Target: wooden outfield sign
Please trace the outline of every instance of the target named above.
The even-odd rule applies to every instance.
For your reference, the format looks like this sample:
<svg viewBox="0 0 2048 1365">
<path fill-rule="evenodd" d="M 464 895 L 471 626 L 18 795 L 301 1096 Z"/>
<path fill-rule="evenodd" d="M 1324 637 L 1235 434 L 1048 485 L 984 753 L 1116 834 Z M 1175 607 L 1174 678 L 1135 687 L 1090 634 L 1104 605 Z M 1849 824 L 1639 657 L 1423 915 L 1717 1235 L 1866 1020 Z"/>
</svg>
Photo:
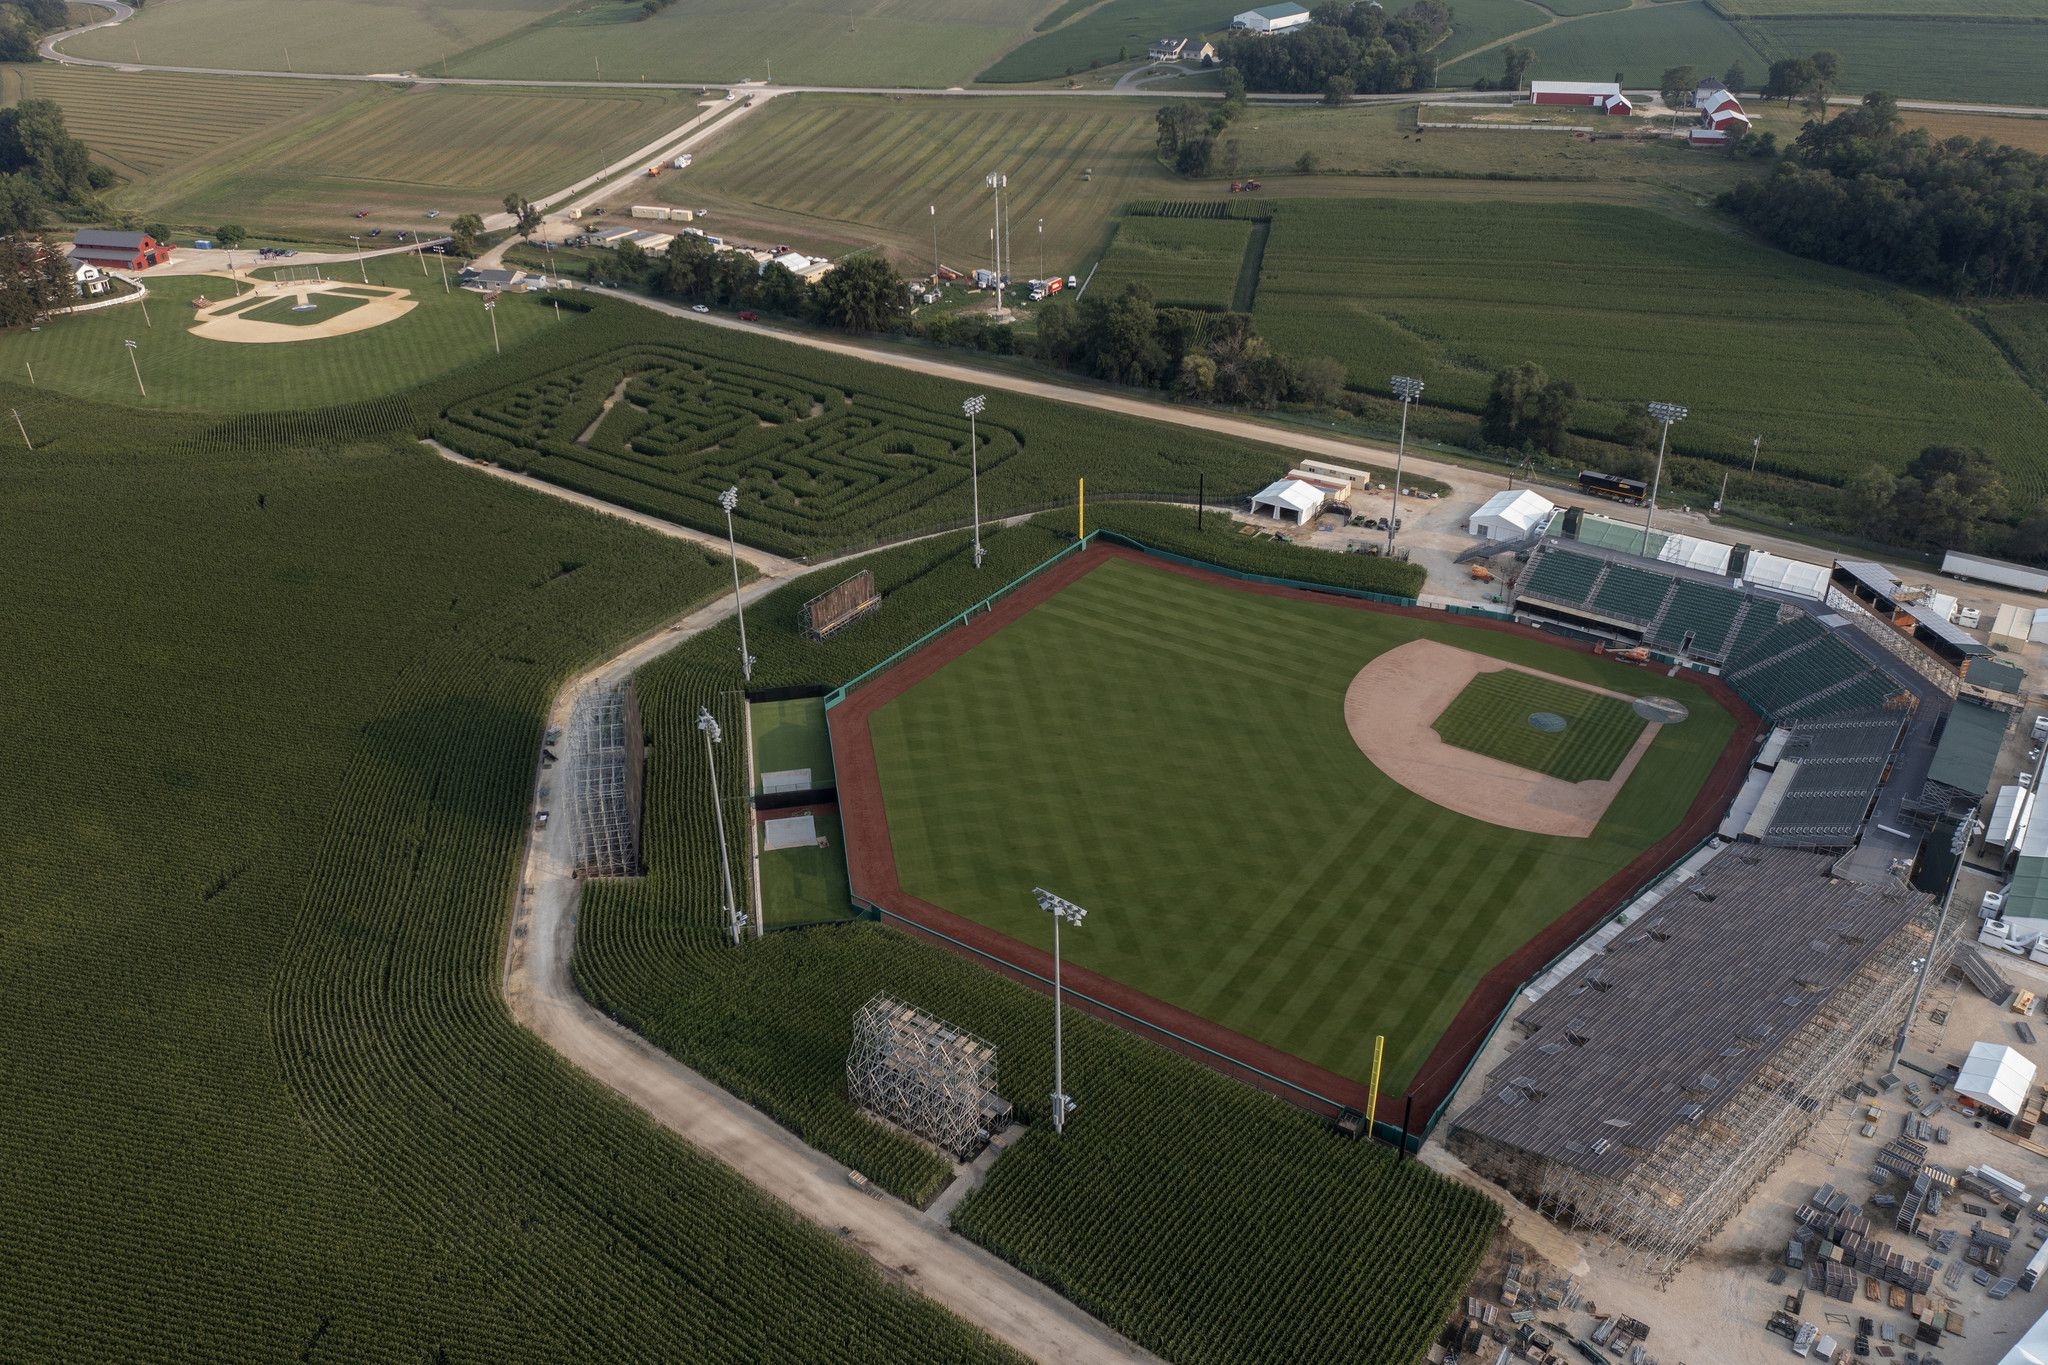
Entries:
<svg viewBox="0 0 2048 1365">
<path fill-rule="evenodd" d="M 879 607 L 882 599 L 876 588 L 872 570 L 863 570 L 807 602 L 802 609 L 802 626 L 808 638 L 820 641 Z"/>
</svg>

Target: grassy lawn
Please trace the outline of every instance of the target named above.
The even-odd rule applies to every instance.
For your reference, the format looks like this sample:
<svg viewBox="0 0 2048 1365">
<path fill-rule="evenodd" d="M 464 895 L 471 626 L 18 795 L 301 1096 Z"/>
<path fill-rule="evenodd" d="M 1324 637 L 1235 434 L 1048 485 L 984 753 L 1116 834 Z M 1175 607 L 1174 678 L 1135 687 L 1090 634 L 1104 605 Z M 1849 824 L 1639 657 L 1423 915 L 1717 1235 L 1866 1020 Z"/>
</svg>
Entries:
<svg viewBox="0 0 2048 1365">
<path fill-rule="evenodd" d="M 148 276 L 150 327 L 136 304 L 55 320 L 36 331 L 21 329 L 0 333 L 0 373 L 25 377 L 30 366 L 40 388 L 127 406 L 227 412 L 303 409 L 393 394 L 492 354 L 491 328 L 478 295 L 457 289 L 443 292 L 438 263 L 430 262 L 424 278 L 416 257 L 373 259 L 366 264 L 371 282 L 408 288 L 419 305 L 393 322 L 350 335 L 277 344 L 245 344 L 197 337 L 189 332 L 192 298 L 203 294 L 219 302 L 233 287 L 219 276 Z M 496 311 L 500 340 L 508 348 L 557 324 L 552 310 L 537 298 L 512 295 Z M 136 356 L 148 397 L 140 396 L 122 342 L 137 340 Z M 284 313 L 268 321 L 303 321 L 320 316 Z"/>
<path fill-rule="evenodd" d="M 1254 224 L 1240 219 L 1171 219 L 1139 216 L 1121 219 L 1109 251 L 1105 254 L 1091 288 L 1115 291 L 1130 283 L 1144 284 L 1161 304 L 1217 310 L 1230 309 Z"/>
<path fill-rule="evenodd" d="M 1644 722 L 1627 702 L 1511 669 L 1480 674 L 1454 699 L 1431 726 L 1446 743 L 1569 782 L 1609 779 L 1643 730 Z M 1565 721 L 1563 730 L 1549 733 L 1531 724 L 1531 716 L 1542 711 Z"/>
<path fill-rule="evenodd" d="M 1619 666 L 1538 642 L 1310 602 L 1273 600 L 1119 561 L 1100 568 L 884 708 L 871 721 L 904 889 L 1032 944 L 1047 934 L 1030 889 L 1043 884 L 1091 908 L 1087 925 L 1064 943 L 1074 961 L 1344 1075 L 1363 1076 L 1376 1032 L 1388 1035 L 1387 1090 L 1403 1087 L 1481 974 L 1675 825 L 1733 730 L 1733 721 L 1700 690 L 1679 684 L 1693 719 L 1664 731 L 1591 839 L 1553 839 L 1482 824 L 1421 801 L 1373 769 L 1344 730 L 1343 694 L 1359 668 L 1382 651 L 1420 635 L 1618 691 L 1639 681 Z M 1462 850 L 1456 876 L 1444 876 L 1446 849 Z"/>
<path fill-rule="evenodd" d="M 362 306 L 363 299 L 330 293 L 317 293 L 305 296 L 303 312 L 301 299 L 295 296 L 268 300 L 249 308 L 237 310 L 236 315 L 262 321 L 297 326 L 310 325 L 336 317 Z"/>
<path fill-rule="evenodd" d="M 482 45 L 451 62 L 447 70 L 456 75 L 554 79 L 592 78 L 601 70 L 608 79 L 686 80 L 725 83 L 772 76 L 782 82 L 846 85 L 941 87 L 963 83 L 1029 32 L 1030 23 L 1052 0 L 1039 0 L 1021 9 L 992 0 L 878 0 L 855 6 L 812 0 L 767 7 L 731 0 L 699 0 L 643 18 L 641 0 L 589 0 L 511 37 Z"/>
<path fill-rule="evenodd" d="M 755 703 L 749 707 L 749 720 L 752 730 L 756 774 L 803 769 L 811 772 L 810 786 L 820 788 L 833 784 L 833 762 L 822 697 Z"/>
<path fill-rule="evenodd" d="M 816 814 L 814 819 L 817 832 L 825 846 L 777 849 L 759 854 L 758 875 L 764 923 L 769 926 L 847 919 L 850 911 L 850 896 L 843 835 L 837 814 Z"/>
<path fill-rule="evenodd" d="M 2048 492 L 2048 476 L 2030 453 L 2048 407 L 1986 337 L 1948 303 L 1641 209 L 1567 204 L 1443 204 L 1382 200 L 1279 202 L 1259 284 L 1257 316 L 1261 332 L 1286 354 L 1335 356 L 1358 384 L 1381 385 L 1388 373 L 1413 373 L 1429 380 L 1429 402 L 1477 410 L 1494 368 L 1530 359 L 1580 386 L 1582 422 L 1599 431 L 1619 415 L 1619 403 L 1665 396 L 1692 409 L 1673 441 L 1679 449 L 1744 461 L 1757 431 L 1784 467 L 1836 480 L 1874 462 L 1900 468 L 1923 446 L 1937 442 L 1978 445 L 1997 458 L 2017 496 L 2030 502 Z M 1710 365 L 1700 363 L 1699 309 L 1708 298 L 1727 332 Z M 2021 318 L 2040 306 L 2012 305 Z"/>
<path fill-rule="evenodd" d="M 1842 90 L 1855 95 L 1875 88 L 1902 97 L 2034 105 L 2044 101 L 2042 71 L 2048 67 L 2048 21 L 2010 22 L 1918 17 L 1912 18 L 1773 18 L 1744 23 L 1745 32 L 1754 32 L 1769 57 L 1777 58 L 1824 49 L 1835 50 L 1841 58 Z"/>
<path fill-rule="evenodd" d="M 430 4 L 397 4 L 368 0 L 204 0 L 160 0 L 117 27 L 80 36 L 67 43 L 66 51 L 78 56 L 161 65 L 259 70 L 377 73 L 421 70 L 456 52 L 516 30 L 561 7 L 564 0 L 435 0 Z"/>
</svg>

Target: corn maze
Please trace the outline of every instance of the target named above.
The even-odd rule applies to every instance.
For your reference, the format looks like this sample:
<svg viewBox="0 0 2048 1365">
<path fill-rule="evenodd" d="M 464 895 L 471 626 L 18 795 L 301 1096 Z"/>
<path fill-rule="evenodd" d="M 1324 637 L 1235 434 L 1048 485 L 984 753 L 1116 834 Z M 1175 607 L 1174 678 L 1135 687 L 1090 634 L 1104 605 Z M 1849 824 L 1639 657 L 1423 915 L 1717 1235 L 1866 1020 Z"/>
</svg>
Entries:
<svg viewBox="0 0 2048 1365">
<path fill-rule="evenodd" d="M 616 350 L 451 409 L 449 444 L 573 487 L 709 529 L 723 529 L 716 497 L 727 487 L 738 487 L 749 541 L 794 552 L 858 527 L 882 534 L 912 519 L 931 520 L 934 506 L 965 505 L 969 479 L 968 426 L 963 417 L 667 344 L 645 344 Z M 1023 448 L 1019 434 L 994 421 L 978 422 L 981 475 L 989 479 Z"/>
</svg>

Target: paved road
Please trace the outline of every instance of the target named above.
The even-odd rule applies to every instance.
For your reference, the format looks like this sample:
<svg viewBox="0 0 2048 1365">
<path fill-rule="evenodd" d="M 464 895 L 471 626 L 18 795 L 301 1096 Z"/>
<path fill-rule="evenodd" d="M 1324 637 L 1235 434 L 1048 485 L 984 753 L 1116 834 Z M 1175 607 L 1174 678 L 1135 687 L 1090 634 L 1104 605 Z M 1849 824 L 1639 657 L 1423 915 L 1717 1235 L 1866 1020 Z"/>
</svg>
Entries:
<svg viewBox="0 0 2048 1365">
<path fill-rule="evenodd" d="M 564 1057 L 667 1128 L 876 1262 L 886 1277 L 917 1291 L 1031 1358 L 1049 1362 L 1101 1363 L 1156 1361 L 1064 1298 L 900 1201 L 861 1193 L 848 1183 L 848 1168 L 805 1146 L 787 1130 L 595 1009 L 583 997 L 572 974 L 580 883 L 573 878 L 573 821 L 560 817 L 529 837 L 506 959 L 503 990 L 510 1014 Z M 585 756 L 569 719 L 579 698 L 595 689 L 618 685 L 642 666 L 725 619 L 736 609 L 730 594 L 718 598 L 569 682 L 552 705 L 547 723 L 562 730 L 557 762 L 543 777 L 554 791 L 574 791 Z M 755 601 L 801 566 L 753 551 L 747 557 L 767 569 L 741 596 Z M 724 548 L 715 538 L 604 507 L 671 536 Z M 546 485 L 542 491 L 581 502 L 594 502 Z"/>
</svg>

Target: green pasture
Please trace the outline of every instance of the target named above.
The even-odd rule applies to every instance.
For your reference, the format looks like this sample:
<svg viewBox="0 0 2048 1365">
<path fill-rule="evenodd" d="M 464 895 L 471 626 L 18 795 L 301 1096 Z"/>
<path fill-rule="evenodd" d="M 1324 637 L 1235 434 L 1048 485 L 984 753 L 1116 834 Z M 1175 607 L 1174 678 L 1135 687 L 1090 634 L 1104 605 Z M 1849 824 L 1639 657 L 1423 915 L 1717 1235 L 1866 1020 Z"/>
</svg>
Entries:
<svg viewBox="0 0 2048 1365">
<path fill-rule="evenodd" d="M 1387 1035 L 1386 1092 L 1401 1092 L 1482 974 L 1673 827 L 1733 733 L 1733 720 L 1697 688 L 1683 687 L 1694 719 L 1662 732 L 1595 835 L 1582 841 L 1525 834 L 1459 816 L 1412 795 L 1375 770 L 1346 734 L 1343 697 L 1356 672 L 1377 655 L 1409 639 L 1430 638 L 1591 684 L 1628 688 L 1638 675 L 1583 654 L 1499 634 L 1311 602 L 1268 598 L 1116 561 L 1096 570 L 887 705 L 870 721 L 903 889 L 1034 945 L 1048 935 L 1030 888 L 1043 884 L 1091 909 L 1086 925 L 1064 940 L 1069 960 L 1346 1076 L 1365 1077 L 1376 1033 Z M 1458 876 L 1443 876 L 1445 850 L 1459 850 Z"/>
<path fill-rule="evenodd" d="M 829 734 L 822 697 L 753 703 L 748 707 L 756 775 L 805 768 L 811 773 L 811 787 L 820 788 L 832 786 L 834 769 Z"/>
<path fill-rule="evenodd" d="M 1609 779 L 1638 738 L 1645 723 L 1628 702 L 1516 670 L 1500 670 L 1477 675 L 1431 725 L 1447 744 L 1569 782 Z M 1565 721 L 1565 729 L 1548 733 L 1530 723 L 1535 713 L 1548 713 Z"/>
<path fill-rule="evenodd" d="M 561 79 L 662 80 L 722 84 L 761 79 L 813 84 L 933 87 L 961 84 L 1028 34 L 1030 23 L 1047 0 L 1020 9 L 994 0 L 878 0 L 855 7 L 818 0 L 800 0 L 767 8 L 737 0 L 693 0 L 645 17 L 639 0 L 589 0 L 508 37 L 483 44 L 448 63 L 451 75 Z"/>
<path fill-rule="evenodd" d="M 225 277 L 149 275 L 148 325 L 138 304 L 51 320 L 38 330 L 0 331 L 0 375 L 25 383 L 30 372 L 39 388 L 124 406 L 232 413 L 313 408 L 396 393 L 493 354 L 491 323 L 477 294 L 442 286 L 440 260 L 429 256 L 424 277 L 417 257 L 399 256 L 367 261 L 370 282 L 408 288 L 418 305 L 400 318 L 352 335 L 277 343 L 249 344 L 197 337 L 190 332 L 193 299 L 202 294 L 218 303 L 235 288 Z M 500 340 L 507 348 L 557 325 L 553 311 L 539 298 L 509 294 L 496 311 Z M 362 278 L 355 262 L 323 267 L 329 278 Z M 122 342 L 136 340 L 143 395 Z M 284 312 L 265 321 L 304 321 L 306 316 Z"/>
<path fill-rule="evenodd" d="M 1121 56 L 1142 60 L 1150 44 L 1164 36 L 1189 36 L 1227 29 L 1235 10 L 1218 0 L 1110 0 L 1048 30 L 1036 34 L 980 72 L 978 82 L 1008 84 L 1050 80 L 1088 70 L 1092 64 L 1115 64 Z M 1060 12 L 1074 12 L 1074 5 L 1063 5 Z"/>
<path fill-rule="evenodd" d="M 1736 61 L 1756 70 L 1752 79 L 1759 82 L 1769 59 L 1734 26 L 1710 9 L 1705 0 L 1681 0 L 1649 7 L 1618 10 L 1557 23 L 1515 41 L 1536 54 L 1528 75 L 1533 79 L 1607 79 L 1619 71 L 1626 85 L 1653 85 L 1666 67 L 1683 63 L 1717 73 Z M 1498 77 L 1502 59 L 1497 49 L 1474 55 L 1446 56 L 1444 84 L 1466 84 L 1481 76 Z"/>
<path fill-rule="evenodd" d="M 1331 355 L 1346 365 L 1354 384 L 1378 388 L 1390 373 L 1417 374 L 1429 382 L 1426 402 L 1477 411 L 1495 368 L 1531 360 L 1580 387 L 1582 428 L 1605 431 L 1625 402 L 1680 401 L 1692 411 L 1673 436 L 1677 449 L 1747 464 L 1751 436 L 1761 431 L 1772 463 L 1783 472 L 1840 482 L 1872 462 L 1899 468 L 1929 443 L 1977 445 L 1996 457 L 2017 497 L 2029 503 L 2048 492 L 2048 479 L 2031 453 L 2048 405 L 1991 341 L 1949 303 L 1642 209 L 1594 205 L 1321 200 L 1279 202 L 1264 258 L 1255 311 L 1262 334 L 1288 355 Z M 2007 316 L 2031 317 L 2040 305 L 2015 304 Z"/>
<path fill-rule="evenodd" d="M 440 72 L 443 58 L 523 27 L 562 7 L 563 0 L 440 0 L 415 4 L 360 0 L 156 0 L 123 24 L 73 38 L 65 47 L 73 55 L 120 62 L 223 69 L 353 73 Z"/>
<path fill-rule="evenodd" d="M 757 861 L 762 914 L 767 927 L 847 919 L 851 908 L 844 837 L 837 813 L 818 813 L 814 815 L 815 827 L 825 846 L 762 850 Z M 769 811 L 765 818 L 777 818 L 778 812 Z"/>
<path fill-rule="evenodd" d="M 1459 58 L 1491 43 L 1554 22 L 1555 15 L 1531 0 L 1462 0 L 1453 9 L 1452 31 L 1435 51 L 1446 68 Z M 1485 58 L 1472 63 L 1469 75 L 1461 68 L 1455 76 L 1447 77 L 1443 85 L 1466 83 L 1482 75 L 1495 76 L 1502 59 L 1495 53 L 1489 53 Z"/>
<path fill-rule="evenodd" d="M 1120 220 L 1110 248 L 1102 259 L 1090 288 L 1114 292 L 1131 283 L 1145 286 L 1161 304 L 1215 310 L 1231 309 L 1254 223 L 1241 219 L 1175 219 L 1135 216 Z"/>
<path fill-rule="evenodd" d="M 2003 20 L 1950 17 L 1945 6 L 1941 17 L 1765 18 L 1744 23 L 1772 59 L 1824 49 L 1836 51 L 1841 59 L 1841 92 L 1852 95 L 1880 89 L 1899 97 L 2035 105 L 2045 101 L 2043 71 L 2048 69 L 2048 16 L 2037 3 L 2025 19 Z"/>
</svg>

